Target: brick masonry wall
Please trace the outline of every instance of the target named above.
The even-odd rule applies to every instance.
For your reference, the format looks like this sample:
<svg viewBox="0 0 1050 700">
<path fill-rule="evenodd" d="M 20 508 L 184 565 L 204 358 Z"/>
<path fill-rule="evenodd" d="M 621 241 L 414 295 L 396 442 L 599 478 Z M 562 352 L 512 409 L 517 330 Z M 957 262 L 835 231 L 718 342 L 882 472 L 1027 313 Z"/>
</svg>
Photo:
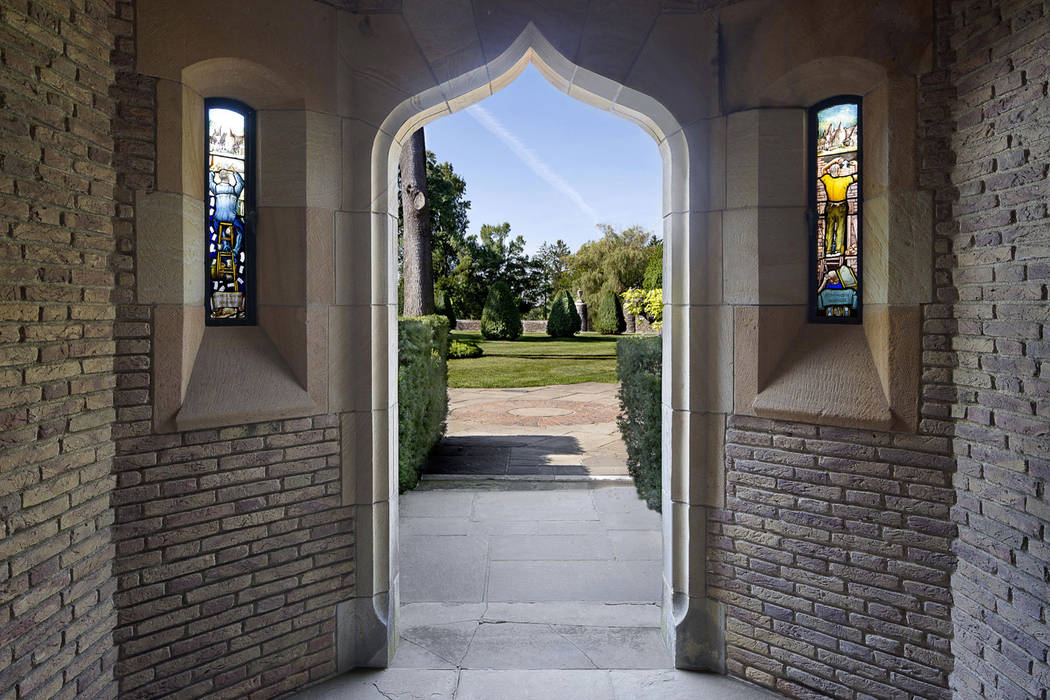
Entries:
<svg viewBox="0 0 1050 700">
<path fill-rule="evenodd" d="M 111 8 L 106 1 L 86 0 L 75 4 L 5 0 L 0 6 L 0 697 L 114 698 L 113 599 L 110 491 L 112 487 L 113 354 L 110 258 L 114 247 L 112 224 L 114 178 L 110 129 L 113 106 L 108 94 L 114 76 L 108 60 L 112 39 L 107 23 Z"/>
<path fill-rule="evenodd" d="M 733 415 L 727 433 L 727 501 L 725 510 L 715 511 L 709 521 L 709 583 L 711 595 L 727 605 L 727 665 L 730 673 L 772 688 L 791 698 L 948 698 L 947 679 L 952 667 L 949 578 L 953 560 L 950 547 L 955 528 L 948 515 L 954 496 L 950 479 L 954 466 L 946 438 L 839 429 Z"/>
<path fill-rule="evenodd" d="M 115 637 L 121 651 L 117 667 L 122 699 L 156 697 L 179 690 L 182 697 L 271 697 L 334 674 L 335 604 L 346 599 L 353 582 L 353 525 L 349 509 L 340 507 L 339 433 L 336 416 L 319 416 L 194 432 L 128 438 L 118 441 L 115 539 L 119 621 Z"/>
<path fill-rule="evenodd" d="M 153 306 L 136 303 L 135 290 L 136 239 L 134 202 L 136 191 L 150 191 L 155 185 L 156 80 L 135 72 L 134 2 L 118 0 L 112 25 L 115 37 L 112 61 L 116 71 L 115 165 L 117 170 L 116 255 L 116 408 L 115 513 L 117 642 L 119 653 L 116 669 L 122 698 L 153 698 L 178 691 L 180 698 L 272 697 L 335 673 L 335 604 L 350 597 L 354 579 L 354 534 L 351 510 L 340 506 L 339 433 L 337 416 L 320 416 L 184 433 L 153 434 L 151 392 Z"/>
<path fill-rule="evenodd" d="M 956 469 L 951 440 L 955 430 L 957 369 L 951 246 L 954 191 L 950 182 L 952 88 L 948 49 L 938 40 L 934 69 L 919 79 L 918 152 L 920 187 L 934 193 L 936 300 L 923 306 L 921 397 L 919 435 L 854 431 L 733 416 L 727 438 L 727 510 L 715 513 L 710 524 L 714 596 L 727 602 L 728 671 L 793 697 L 894 698 L 948 698 L 953 667 L 950 575 L 955 565 L 951 544 L 958 532 L 949 515 L 955 496 L 951 478 Z M 939 5 L 937 36 L 944 37 L 950 3 Z"/>
<path fill-rule="evenodd" d="M 952 413 L 956 423 L 957 501 L 952 514 L 960 529 L 955 548 L 959 564 L 952 581 L 955 667 L 951 683 L 959 698 L 1047 698 L 1050 679 L 1048 623 L 1050 619 L 1050 509 L 1046 484 L 1050 476 L 1050 333 L 1047 285 L 1050 277 L 1050 221 L 1047 217 L 1050 152 L 1050 22 L 1047 2 L 939 2 L 938 55 L 953 103 L 944 121 L 954 127 L 946 135 L 951 154 L 950 182 L 945 185 L 945 199 L 953 205 L 952 218 L 938 230 L 949 274 L 939 277 L 941 295 L 952 304 L 956 395 Z"/>
</svg>

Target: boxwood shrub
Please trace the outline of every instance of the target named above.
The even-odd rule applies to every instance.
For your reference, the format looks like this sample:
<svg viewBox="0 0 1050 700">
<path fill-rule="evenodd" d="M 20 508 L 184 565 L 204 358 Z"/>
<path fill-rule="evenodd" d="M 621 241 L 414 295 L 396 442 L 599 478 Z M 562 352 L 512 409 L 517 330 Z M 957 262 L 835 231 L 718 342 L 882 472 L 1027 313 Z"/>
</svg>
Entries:
<svg viewBox="0 0 1050 700">
<path fill-rule="evenodd" d="M 462 340 L 458 340 L 452 339 L 449 345 L 448 359 L 462 359 L 478 357 L 482 356 L 484 353 L 483 349 L 474 341 Z"/>
<path fill-rule="evenodd" d="M 600 293 L 596 312 L 594 316 L 593 329 L 602 334 L 622 334 L 626 329 L 626 323 L 621 303 L 616 292 L 610 289 L 603 289 Z"/>
<path fill-rule="evenodd" d="M 620 404 L 620 415 L 617 422 L 626 446 L 628 470 L 635 483 L 639 496 L 647 502 L 648 508 L 661 511 L 662 471 L 661 428 L 661 398 L 662 336 L 637 336 L 617 340 L 617 375 L 620 382 L 619 398 Z"/>
<path fill-rule="evenodd" d="M 484 306 L 480 322 L 480 329 L 482 334 L 486 339 L 515 340 L 521 335 L 523 328 L 520 312 L 517 302 L 508 285 L 502 281 L 496 281 L 491 287 Z"/>
<path fill-rule="evenodd" d="M 398 324 L 399 462 L 399 492 L 403 492 L 416 486 L 429 453 L 444 434 L 448 409 L 447 384 L 447 361 L 449 322 L 445 316 L 434 315 L 421 317 L 400 318 Z"/>
<path fill-rule="evenodd" d="M 435 310 L 435 314 L 445 316 L 448 320 L 450 325 L 450 329 L 455 329 L 457 326 L 457 320 L 454 305 L 451 298 L 441 289 L 434 289 Z"/>
<path fill-rule="evenodd" d="M 546 328 L 546 333 L 552 337 L 571 337 L 581 330 L 581 319 L 576 309 L 574 301 L 567 290 L 562 290 L 555 295 L 548 317 Z"/>
</svg>

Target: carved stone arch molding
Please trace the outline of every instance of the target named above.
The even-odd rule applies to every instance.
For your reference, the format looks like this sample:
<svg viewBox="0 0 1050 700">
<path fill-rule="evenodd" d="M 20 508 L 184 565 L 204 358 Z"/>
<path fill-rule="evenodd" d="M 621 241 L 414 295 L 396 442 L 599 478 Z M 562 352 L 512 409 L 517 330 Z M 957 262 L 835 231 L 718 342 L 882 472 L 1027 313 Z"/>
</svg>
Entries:
<svg viewBox="0 0 1050 700">
<path fill-rule="evenodd" d="M 370 248 L 368 303 L 371 328 L 371 408 L 343 414 L 343 504 L 355 507 L 358 550 L 356 599 L 340 605 L 338 622 L 339 668 L 385 665 L 392 655 L 397 634 L 398 587 L 396 287 L 397 165 L 402 142 L 424 124 L 477 103 L 512 82 L 531 62 L 558 91 L 634 122 L 652 136 L 663 156 L 663 231 L 665 242 L 664 413 L 663 576 L 665 636 L 678 668 L 724 671 L 724 614 L 721 603 L 706 597 L 706 524 L 709 508 L 723 506 L 723 438 L 732 395 L 732 322 L 721 302 L 720 218 L 707 212 L 720 208 L 721 152 L 709 100 L 715 89 L 713 72 L 709 89 L 679 101 L 678 110 L 691 118 L 687 126 L 665 105 L 642 91 L 645 83 L 674 95 L 675 73 L 662 73 L 645 57 L 611 78 L 575 64 L 553 45 L 531 20 L 497 56 L 485 54 L 486 25 L 468 25 L 469 35 L 442 36 L 448 45 L 462 40 L 465 71 L 458 72 L 442 58 L 427 63 L 423 47 L 413 67 L 429 85 L 397 103 L 376 125 L 361 117 L 348 125 L 355 148 L 370 148 L 367 196 L 357 181 L 344 230 L 337 233 L 337 259 L 345 235 Z M 366 27 L 361 18 L 347 15 L 341 21 L 341 41 L 387 30 L 401 18 L 371 16 Z M 361 284 L 348 278 L 351 268 L 338 267 L 337 295 Z M 358 72 L 351 82 L 355 87 L 379 81 L 382 67 L 372 74 Z M 457 32 L 435 16 L 429 30 Z M 675 28 L 661 18 L 658 31 L 675 34 Z M 370 447 L 361 443 L 361 435 L 371 436 Z M 416 37 L 416 46 L 427 46 L 426 38 Z M 362 152 L 354 150 L 353 157 L 359 166 Z M 368 113 L 370 105 L 350 105 Z M 693 27 L 689 42 L 699 41 Z"/>
</svg>

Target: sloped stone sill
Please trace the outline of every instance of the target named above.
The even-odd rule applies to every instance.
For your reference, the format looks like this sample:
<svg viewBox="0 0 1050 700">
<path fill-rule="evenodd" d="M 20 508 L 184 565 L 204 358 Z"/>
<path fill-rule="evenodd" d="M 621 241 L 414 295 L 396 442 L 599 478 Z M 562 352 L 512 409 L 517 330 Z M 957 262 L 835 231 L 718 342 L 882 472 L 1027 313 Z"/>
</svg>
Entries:
<svg viewBox="0 0 1050 700">
<path fill-rule="evenodd" d="M 803 324 L 768 383 L 755 396 L 752 407 L 755 415 L 762 417 L 805 422 L 849 428 L 888 430 L 894 427 L 894 419 L 862 326 Z"/>
<path fill-rule="evenodd" d="M 210 327 L 206 329 L 195 361 L 183 405 L 174 419 L 178 431 L 193 430 L 313 415 L 323 413 L 300 385 L 272 342 L 260 327 L 239 327 Z"/>
</svg>

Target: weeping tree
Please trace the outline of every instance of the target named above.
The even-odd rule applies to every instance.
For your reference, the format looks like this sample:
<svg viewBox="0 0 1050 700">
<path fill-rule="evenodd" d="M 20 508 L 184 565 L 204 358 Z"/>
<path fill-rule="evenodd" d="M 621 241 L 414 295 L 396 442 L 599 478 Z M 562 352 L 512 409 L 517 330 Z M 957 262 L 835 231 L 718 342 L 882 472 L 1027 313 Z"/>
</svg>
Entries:
<svg viewBox="0 0 1050 700">
<path fill-rule="evenodd" d="M 402 212 L 403 216 L 403 315 L 408 316 L 420 316 L 434 314 L 434 299 L 433 266 L 429 208 L 426 174 L 427 159 L 424 132 L 421 127 L 404 143 L 399 162 Z"/>
</svg>

